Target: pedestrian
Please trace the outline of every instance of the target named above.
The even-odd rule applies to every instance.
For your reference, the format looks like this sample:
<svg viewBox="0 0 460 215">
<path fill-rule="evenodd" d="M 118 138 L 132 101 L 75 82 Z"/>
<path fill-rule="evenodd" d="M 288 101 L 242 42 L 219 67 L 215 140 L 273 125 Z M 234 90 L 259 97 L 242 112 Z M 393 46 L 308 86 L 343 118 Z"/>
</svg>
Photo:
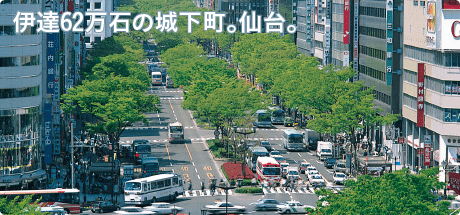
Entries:
<svg viewBox="0 0 460 215">
<path fill-rule="evenodd" d="M 292 193 L 295 187 L 295 183 L 293 182 L 291 182 L 291 191 Z"/>
</svg>

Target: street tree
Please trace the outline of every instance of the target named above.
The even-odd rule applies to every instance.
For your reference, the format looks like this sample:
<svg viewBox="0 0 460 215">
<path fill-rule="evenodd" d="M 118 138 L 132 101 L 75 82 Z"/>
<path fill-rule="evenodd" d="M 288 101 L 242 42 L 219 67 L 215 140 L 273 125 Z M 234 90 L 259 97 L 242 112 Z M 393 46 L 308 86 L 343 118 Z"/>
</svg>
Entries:
<svg viewBox="0 0 460 215">
<path fill-rule="evenodd" d="M 344 189 L 336 194 L 329 190 L 322 189 L 316 191 L 316 195 L 324 197 L 317 202 L 317 209 L 311 214 L 387 214 L 391 215 L 428 214 L 433 215 L 444 214 L 448 214 L 452 211 L 447 208 L 451 203 L 445 201 L 435 202 L 437 196 L 433 195 L 432 191 L 442 188 L 444 183 L 438 182 L 436 171 L 430 171 L 415 175 L 408 172 L 406 168 L 392 173 L 388 173 L 379 177 L 374 177 L 367 175 L 359 176 L 356 181 L 352 180 L 346 181 Z"/>
<path fill-rule="evenodd" d="M 40 199 L 36 200 L 37 201 L 32 201 L 32 195 L 29 195 L 20 200 L 19 197 L 21 196 L 17 196 L 13 199 L 9 199 L 6 197 L 0 198 L 0 213 L 4 214 L 19 215 L 37 215 L 44 214 L 40 212 L 40 208 L 37 203 L 38 203 Z"/>
</svg>

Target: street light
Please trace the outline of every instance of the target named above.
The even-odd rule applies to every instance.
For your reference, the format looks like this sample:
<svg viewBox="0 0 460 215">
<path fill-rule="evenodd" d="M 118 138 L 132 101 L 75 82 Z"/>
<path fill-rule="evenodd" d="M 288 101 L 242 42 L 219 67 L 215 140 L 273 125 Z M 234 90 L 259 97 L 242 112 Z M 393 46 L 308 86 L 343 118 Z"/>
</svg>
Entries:
<svg viewBox="0 0 460 215">
<path fill-rule="evenodd" d="M 227 185 L 223 186 L 217 186 L 217 187 L 225 190 L 226 196 L 226 204 L 225 208 L 226 212 L 225 214 L 228 214 L 228 191 L 229 189 L 233 189 L 237 188 L 234 186 L 230 186 Z"/>
<path fill-rule="evenodd" d="M 245 128 L 244 131 L 238 131 L 238 130 L 237 126 L 233 126 L 234 132 L 239 134 L 243 134 L 245 136 L 244 143 L 244 147 L 243 145 L 244 151 L 243 155 L 242 170 L 242 174 L 243 180 L 245 177 L 245 173 L 246 155 L 246 145 L 247 135 L 249 134 L 256 133 L 257 126 L 253 126 L 253 131 L 247 131 Z"/>
<path fill-rule="evenodd" d="M 447 161 L 447 159 L 443 161 L 442 160 L 441 164 L 443 167 L 445 174 L 445 182 L 446 184 L 444 188 L 444 196 L 447 196 L 447 186 L 448 182 L 447 177 L 447 169 L 449 165 L 450 162 Z"/>
</svg>

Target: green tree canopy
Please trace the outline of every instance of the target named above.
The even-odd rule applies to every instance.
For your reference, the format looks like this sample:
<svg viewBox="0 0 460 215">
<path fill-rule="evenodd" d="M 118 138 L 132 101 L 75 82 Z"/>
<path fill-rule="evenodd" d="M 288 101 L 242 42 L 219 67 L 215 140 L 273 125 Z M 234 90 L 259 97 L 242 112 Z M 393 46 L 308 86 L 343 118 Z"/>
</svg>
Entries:
<svg viewBox="0 0 460 215">
<path fill-rule="evenodd" d="M 13 215 L 41 215 L 45 213 L 41 213 L 40 209 L 37 203 L 38 203 L 39 200 L 32 202 L 32 197 L 31 195 L 19 200 L 19 196 L 17 196 L 13 199 L 9 199 L 5 197 L 0 198 L 0 213 L 4 214 Z"/>
</svg>

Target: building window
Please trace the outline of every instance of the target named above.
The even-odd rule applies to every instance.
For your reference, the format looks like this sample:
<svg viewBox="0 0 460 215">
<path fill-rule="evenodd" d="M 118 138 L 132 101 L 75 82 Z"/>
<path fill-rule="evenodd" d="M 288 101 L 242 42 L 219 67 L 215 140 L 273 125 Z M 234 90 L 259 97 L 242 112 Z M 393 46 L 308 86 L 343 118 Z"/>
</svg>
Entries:
<svg viewBox="0 0 460 215">
<path fill-rule="evenodd" d="M 368 7 L 360 6 L 359 10 L 359 14 L 361 15 L 372 16 L 376 17 L 385 18 L 386 16 L 386 12 L 384 8 L 378 8 Z"/>
<path fill-rule="evenodd" d="M 364 26 L 360 26 L 359 29 L 359 34 L 364 35 L 365 35 L 382 39 L 385 39 L 386 37 L 386 31 L 382 29 L 373 28 Z"/>
<path fill-rule="evenodd" d="M 16 33 L 14 28 L 16 27 L 12 26 L 0 26 L 0 36 L 15 35 L 37 35 L 37 25 L 33 26 L 35 27 L 30 27 L 30 26 L 26 28 L 26 30 L 22 33 Z"/>
<path fill-rule="evenodd" d="M 0 89 L 0 99 L 15 98 L 27 97 L 38 96 L 39 94 L 39 86 L 35 86 L 37 87 L 18 88 L 10 89 Z"/>
<path fill-rule="evenodd" d="M 91 8 L 91 6 L 90 2 L 86 2 L 86 10 L 90 10 Z"/>
<path fill-rule="evenodd" d="M 372 48 L 360 45 L 359 48 L 359 53 L 362 54 L 367 55 L 371 57 L 377 58 L 381 60 L 386 60 L 386 52 L 384 51 Z"/>
<path fill-rule="evenodd" d="M 101 37 L 95 37 L 94 40 L 95 43 L 97 43 L 101 41 Z"/>
<path fill-rule="evenodd" d="M 0 5 L 3 4 L 38 4 L 41 2 L 38 0 L 2 0 L 4 1 L 0 1 Z"/>
<path fill-rule="evenodd" d="M 33 55 L 35 56 L 31 56 L 11 57 L 6 57 L 0 58 L 0 67 L 9 67 L 28 66 L 32 66 L 39 65 L 40 60 L 40 56 L 38 55 Z"/>
<path fill-rule="evenodd" d="M 384 82 L 386 81 L 386 75 L 384 71 L 380 71 L 363 65 L 359 65 L 359 72 L 366 75 Z"/>
<path fill-rule="evenodd" d="M 101 9 L 102 7 L 101 6 L 101 2 L 95 2 L 94 5 L 94 9 Z"/>
<path fill-rule="evenodd" d="M 413 1 L 413 5 L 416 6 L 418 6 L 418 1 Z"/>
<path fill-rule="evenodd" d="M 90 37 L 85 37 L 85 43 L 90 43 Z"/>
<path fill-rule="evenodd" d="M 420 6 L 425 7 L 425 1 L 420 1 Z"/>
</svg>

